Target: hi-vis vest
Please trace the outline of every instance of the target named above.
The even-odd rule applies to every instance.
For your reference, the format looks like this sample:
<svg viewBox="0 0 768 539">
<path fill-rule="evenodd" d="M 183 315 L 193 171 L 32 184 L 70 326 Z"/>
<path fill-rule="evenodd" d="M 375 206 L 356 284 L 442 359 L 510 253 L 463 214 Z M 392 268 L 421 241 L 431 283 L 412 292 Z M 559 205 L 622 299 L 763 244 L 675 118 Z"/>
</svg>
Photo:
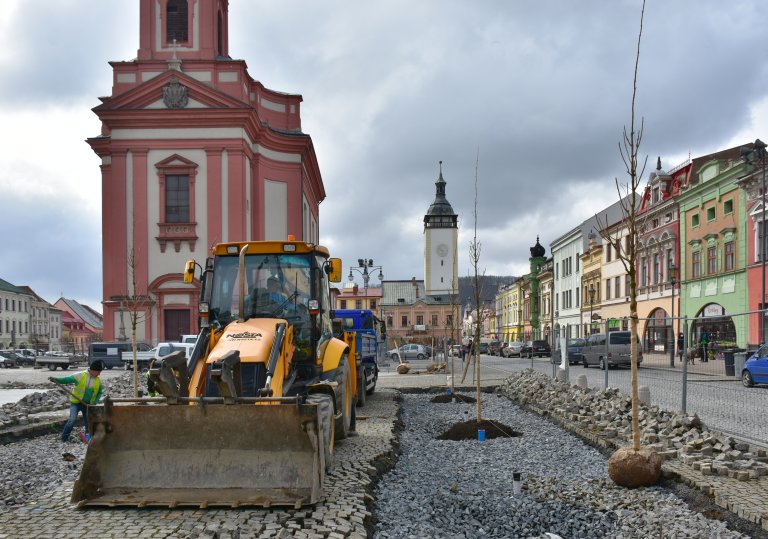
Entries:
<svg viewBox="0 0 768 539">
<path fill-rule="evenodd" d="M 78 381 L 72 391 L 73 394 L 87 404 L 97 404 L 100 393 L 100 381 L 99 377 L 93 377 L 93 385 L 90 389 L 87 388 L 88 372 L 85 371 L 73 377 Z M 70 397 L 70 403 L 80 403 L 77 399 L 73 397 Z M 88 400 L 86 400 L 86 391 L 88 394 Z"/>
</svg>

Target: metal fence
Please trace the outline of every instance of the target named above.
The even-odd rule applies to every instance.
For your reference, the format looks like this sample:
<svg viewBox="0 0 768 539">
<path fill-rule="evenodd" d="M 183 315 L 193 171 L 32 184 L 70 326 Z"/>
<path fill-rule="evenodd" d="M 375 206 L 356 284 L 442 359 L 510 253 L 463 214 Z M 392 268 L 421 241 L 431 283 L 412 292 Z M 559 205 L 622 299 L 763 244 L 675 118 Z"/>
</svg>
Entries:
<svg viewBox="0 0 768 539">
<path fill-rule="evenodd" d="M 755 313 L 743 313 L 716 320 L 711 317 L 674 319 L 674 334 L 668 317 L 663 325 L 658 318 L 639 320 L 638 329 L 642 358 L 638 372 L 638 385 L 648 387 L 651 397 L 651 404 L 670 411 L 683 411 L 696 414 L 709 427 L 763 447 L 768 447 L 768 424 L 761 415 L 768 405 L 768 387 L 745 387 L 740 379 L 743 363 L 756 347 L 747 345 L 750 322 L 754 325 Z M 555 330 L 552 341 L 552 359 L 548 362 L 531 360 L 531 367 L 555 377 L 559 368 L 563 368 L 566 379 L 573 383 L 579 375 L 586 375 L 589 387 L 600 388 L 614 387 L 626 394 L 630 394 L 631 368 L 584 368 L 577 346 L 582 341 L 572 336 L 578 328 L 565 326 Z M 620 330 L 626 325 L 610 320 L 592 329 L 594 336 Z M 570 361 L 562 361 L 563 349 L 572 351 Z"/>
</svg>

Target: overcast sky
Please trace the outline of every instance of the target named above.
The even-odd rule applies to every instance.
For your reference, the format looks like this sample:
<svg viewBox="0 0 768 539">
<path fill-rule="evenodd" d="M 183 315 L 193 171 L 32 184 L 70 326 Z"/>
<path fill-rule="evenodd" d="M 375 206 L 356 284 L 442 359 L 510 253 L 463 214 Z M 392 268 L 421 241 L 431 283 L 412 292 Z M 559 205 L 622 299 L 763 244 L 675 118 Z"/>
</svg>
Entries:
<svg viewBox="0 0 768 539">
<path fill-rule="evenodd" d="M 614 178 L 627 182 L 617 145 L 629 119 L 633 66 L 642 0 L 439 0 L 368 2 L 332 0 L 230 0 L 230 55 L 247 62 L 251 76 L 272 90 L 303 95 L 303 130 L 312 136 L 328 197 L 320 206 L 320 241 L 344 260 L 344 270 L 364 256 L 383 266 L 385 279 L 423 278 L 423 216 L 434 197 L 440 159 L 447 184 L 447 197 L 460 217 L 459 273 L 469 273 L 468 246 L 472 236 L 475 175 L 478 179 L 478 238 L 482 245 L 481 267 L 487 274 L 518 275 L 528 272 L 529 249 L 539 235 L 550 256 L 549 243 L 617 199 Z M 3 237 L 0 277 L 17 285 L 29 285 L 51 303 L 62 294 L 101 310 L 101 198 L 99 160 L 83 140 L 99 134 L 100 124 L 91 110 L 111 88 L 110 62 L 136 58 L 139 0 L 3 0 L 0 21 L 0 217 Z M 648 0 L 639 68 L 637 111 L 646 121 L 641 155 L 648 155 L 651 169 L 659 155 L 666 170 L 692 157 L 768 137 L 767 3 L 762 0 Z"/>
</svg>

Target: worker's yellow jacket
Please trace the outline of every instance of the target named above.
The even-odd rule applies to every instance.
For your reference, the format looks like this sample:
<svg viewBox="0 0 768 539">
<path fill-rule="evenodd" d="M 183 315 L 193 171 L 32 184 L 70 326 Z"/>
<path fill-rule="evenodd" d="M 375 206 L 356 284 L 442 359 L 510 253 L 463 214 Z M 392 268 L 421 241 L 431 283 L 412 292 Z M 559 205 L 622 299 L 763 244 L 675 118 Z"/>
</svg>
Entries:
<svg viewBox="0 0 768 539">
<path fill-rule="evenodd" d="M 67 385 L 75 385 L 72 391 L 73 395 L 80 398 L 84 404 L 97 404 L 102 395 L 103 389 L 99 377 L 91 377 L 93 381 L 92 385 L 88 388 L 88 382 L 89 374 L 87 370 L 77 374 L 53 379 L 60 383 Z M 70 396 L 70 403 L 80 403 L 77 398 Z"/>
</svg>

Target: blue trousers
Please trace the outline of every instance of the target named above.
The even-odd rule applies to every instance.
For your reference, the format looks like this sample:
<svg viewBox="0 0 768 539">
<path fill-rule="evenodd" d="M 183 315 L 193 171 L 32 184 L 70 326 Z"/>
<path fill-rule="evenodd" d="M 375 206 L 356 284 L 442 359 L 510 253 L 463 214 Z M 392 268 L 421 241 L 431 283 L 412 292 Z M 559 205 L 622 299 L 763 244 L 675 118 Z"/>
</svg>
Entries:
<svg viewBox="0 0 768 539">
<path fill-rule="evenodd" d="M 87 413 L 87 408 L 84 404 L 78 403 L 70 403 L 70 413 L 69 418 L 64 427 L 61 435 L 61 439 L 63 442 L 67 441 L 77 419 L 78 413 L 82 414 L 86 432 L 88 432 Z"/>
</svg>

